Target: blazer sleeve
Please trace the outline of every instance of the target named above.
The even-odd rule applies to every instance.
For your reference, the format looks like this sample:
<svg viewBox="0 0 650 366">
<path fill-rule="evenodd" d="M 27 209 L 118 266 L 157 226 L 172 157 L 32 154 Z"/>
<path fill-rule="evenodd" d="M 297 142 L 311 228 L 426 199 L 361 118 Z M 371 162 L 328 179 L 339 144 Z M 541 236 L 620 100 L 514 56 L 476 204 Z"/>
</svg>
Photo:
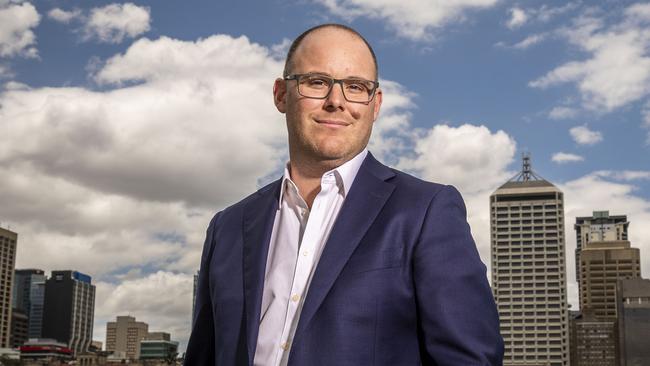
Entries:
<svg viewBox="0 0 650 366">
<path fill-rule="evenodd" d="M 422 360 L 424 365 L 501 365 L 504 351 L 496 306 L 486 275 L 486 267 L 481 261 L 467 222 L 465 205 L 459 192 L 453 186 L 446 186 L 438 192 L 430 202 L 419 238 L 414 249 L 413 268 L 417 306 Z"/>
<path fill-rule="evenodd" d="M 191 335 L 187 347 L 184 363 L 185 366 L 206 366 L 215 364 L 214 343 L 215 326 L 213 318 L 213 308 L 210 293 L 209 275 L 210 271 L 209 267 L 214 247 L 213 238 L 216 224 L 220 214 L 219 212 L 211 221 L 206 234 L 206 238 L 202 253 L 196 295 L 193 324 Z"/>
</svg>

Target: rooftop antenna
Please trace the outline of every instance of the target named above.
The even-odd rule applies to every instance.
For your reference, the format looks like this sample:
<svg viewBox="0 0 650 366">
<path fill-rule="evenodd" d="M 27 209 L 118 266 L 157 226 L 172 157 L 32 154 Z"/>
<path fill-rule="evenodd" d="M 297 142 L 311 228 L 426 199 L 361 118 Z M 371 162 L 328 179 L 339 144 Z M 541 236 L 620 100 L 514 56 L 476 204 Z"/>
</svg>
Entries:
<svg viewBox="0 0 650 366">
<path fill-rule="evenodd" d="M 538 181 L 545 180 L 539 176 L 532 170 L 531 157 L 530 152 L 526 151 L 522 153 L 522 170 L 518 173 L 512 178 L 511 177 L 510 182 L 521 182 Z"/>
</svg>

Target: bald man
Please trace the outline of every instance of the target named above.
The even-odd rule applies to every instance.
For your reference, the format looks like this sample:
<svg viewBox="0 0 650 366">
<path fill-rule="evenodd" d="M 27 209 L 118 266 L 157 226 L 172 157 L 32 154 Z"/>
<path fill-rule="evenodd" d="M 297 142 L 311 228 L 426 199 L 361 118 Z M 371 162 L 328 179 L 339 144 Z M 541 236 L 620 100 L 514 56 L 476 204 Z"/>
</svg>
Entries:
<svg viewBox="0 0 650 366">
<path fill-rule="evenodd" d="M 387 365 L 501 365 L 503 349 L 495 304 L 486 277 L 486 269 L 479 257 L 467 223 L 464 202 L 454 187 L 426 182 L 380 164 L 367 149 L 373 125 L 380 112 L 383 96 L 379 86 L 376 56 L 368 43 L 356 30 L 337 24 L 324 24 L 305 31 L 293 42 L 287 56 L 283 77 L 274 81 L 273 96 L 277 110 L 286 115 L 289 155 L 283 177 L 216 215 L 210 223 L 201 261 L 193 330 L 187 350 L 185 365 L 248 365 L 263 366 L 306 365 Z"/>
</svg>

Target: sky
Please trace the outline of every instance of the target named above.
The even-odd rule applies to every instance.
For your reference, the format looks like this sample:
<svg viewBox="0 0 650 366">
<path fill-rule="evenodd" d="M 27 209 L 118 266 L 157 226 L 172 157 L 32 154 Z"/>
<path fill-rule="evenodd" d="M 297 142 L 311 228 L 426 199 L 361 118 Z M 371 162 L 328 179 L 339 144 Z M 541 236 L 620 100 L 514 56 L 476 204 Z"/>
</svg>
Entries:
<svg viewBox="0 0 650 366">
<path fill-rule="evenodd" d="M 0 0 L 0 225 L 19 233 L 16 268 L 73 269 L 91 275 L 96 288 L 94 339 L 105 342 L 106 322 L 127 314 L 150 324 L 150 330 L 169 331 L 184 351 L 190 330 L 193 274 L 197 271 L 207 225 L 214 214 L 280 176 L 287 157 L 285 120 L 272 103 L 272 84 L 280 74 L 290 41 L 313 25 L 330 22 L 349 24 L 365 36 L 376 51 L 384 103 L 368 149 L 383 162 L 427 180 L 456 185 L 465 199 L 473 235 L 489 272 L 489 195 L 520 170 L 522 153 L 530 153 L 534 171 L 564 191 L 569 303 L 577 310 L 577 290 L 574 267 L 575 219 L 601 209 L 628 216 L 631 245 L 641 249 L 643 277 L 650 277 L 650 45 L 650 3 L 630 1 L 382 0 L 153 1 L 131 2 L 64 0 Z"/>
</svg>

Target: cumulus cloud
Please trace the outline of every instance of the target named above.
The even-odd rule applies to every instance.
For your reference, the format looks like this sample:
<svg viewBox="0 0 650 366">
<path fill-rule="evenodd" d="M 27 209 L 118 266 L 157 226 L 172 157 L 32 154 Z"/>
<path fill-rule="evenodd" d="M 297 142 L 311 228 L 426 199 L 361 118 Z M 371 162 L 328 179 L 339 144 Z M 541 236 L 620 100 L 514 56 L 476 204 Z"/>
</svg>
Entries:
<svg viewBox="0 0 650 366">
<path fill-rule="evenodd" d="M 558 106 L 553 108 L 552 108 L 550 112 L 549 113 L 549 118 L 556 120 L 566 119 L 570 119 L 576 117 L 578 114 L 578 110 L 574 108 L 563 106 Z"/>
<path fill-rule="evenodd" d="M 0 5 L 0 57 L 11 57 L 15 56 L 32 57 L 38 57 L 38 52 L 35 47 L 36 41 L 36 37 L 33 30 L 40 22 L 40 16 L 34 6 L 29 3 L 16 4 L 16 3 L 7 2 Z"/>
<path fill-rule="evenodd" d="M 324 6 L 333 14 L 348 19 L 364 17 L 386 21 L 393 30 L 401 37 L 417 41 L 430 39 L 436 30 L 450 23 L 462 21 L 469 11 L 489 8 L 497 4 L 497 0 L 458 0 L 451 2 L 447 2 L 424 0 L 413 0 L 409 1 L 393 0 L 376 1 L 372 0 L 314 0 Z"/>
<path fill-rule="evenodd" d="M 566 163 L 583 161 L 584 159 L 583 157 L 575 154 L 566 153 L 562 152 L 557 152 L 559 153 L 555 153 L 552 157 L 552 161 L 553 161 L 559 164 L 563 164 Z"/>
<path fill-rule="evenodd" d="M 581 145 L 593 145 L 604 140 L 601 132 L 591 130 L 585 125 L 581 125 L 583 126 L 578 126 L 571 128 L 569 132 L 571 136 L 575 142 Z"/>
<path fill-rule="evenodd" d="M 530 82 L 529 86 L 542 89 L 565 83 L 574 83 L 579 91 L 585 108 L 601 112 L 609 112 L 645 97 L 650 93 L 650 57 L 647 52 L 650 47 L 650 28 L 643 15 L 648 4 L 638 4 L 627 8 L 620 22 L 608 26 L 605 21 L 588 13 L 576 19 L 571 27 L 563 29 L 560 33 L 571 44 L 579 48 L 588 55 L 587 59 L 570 61 L 553 69 L 545 75 Z"/>
<path fill-rule="evenodd" d="M 535 34 L 527 37 L 523 40 L 513 45 L 512 48 L 518 49 L 521 50 L 526 49 L 541 42 L 546 39 L 546 34 Z"/>
<path fill-rule="evenodd" d="M 74 19 L 80 18 L 82 14 L 81 10 L 77 9 L 70 11 L 66 11 L 59 8 L 54 8 L 47 13 L 49 18 L 61 23 L 66 23 L 66 24 L 70 22 Z"/>
<path fill-rule="evenodd" d="M 101 42 L 112 43 L 120 43 L 126 38 L 133 38 L 150 30 L 150 9 L 147 7 L 138 6 L 132 3 L 126 3 L 122 4 L 112 4 L 102 7 L 92 9 L 86 21 L 83 29 L 85 39 L 95 39 Z"/>
<path fill-rule="evenodd" d="M 510 18 L 506 24 L 508 28 L 513 29 L 517 28 L 524 24 L 528 19 L 528 16 L 524 10 L 520 8 L 516 7 L 509 9 L 510 17 Z"/>
</svg>

